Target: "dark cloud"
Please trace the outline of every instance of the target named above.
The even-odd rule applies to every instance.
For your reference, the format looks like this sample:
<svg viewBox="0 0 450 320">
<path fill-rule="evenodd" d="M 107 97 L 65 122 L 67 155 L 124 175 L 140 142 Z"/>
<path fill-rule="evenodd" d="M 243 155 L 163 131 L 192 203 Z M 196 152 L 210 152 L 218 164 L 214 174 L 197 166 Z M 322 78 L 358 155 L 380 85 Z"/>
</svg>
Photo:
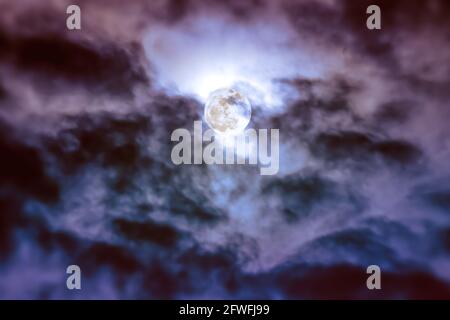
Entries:
<svg viewBox="0 0 450 320">
<path fill-rule="evenodd" d="M 384 104 L 381 106 L 375 115 L 375 119 L 381 124 L 392 124 L 394 125 L 399 123 L 403 123 L 409 119 L 411 115 L 411 113 L 417 110 L 415 102 L 400 100 L 395 100 Z"/>
<path fill-rule="evenodd" d="M 165 133 L 169 133 L 178 128 L 189 128 L 193 126 L 193 121 L 198 120 L 201 115 L 201 104 L 196 100 L 189 97 L 175 96 L 158 95 L 153 103 L 148 108 L 156 114 L 157 114 L 154 125 L 160 126 Z M 179 112 L 181 109 L 183 112 Z"/>
<path fill-rule="evenodd" d="M 189 2 L 191 1 L 175 0 L 169 0 L 167 6 L 167 17 L 166 17 L 169 22 L 175 22 L 183 18 L 187 15 L 190 10 L 189 10 L 193 4 Z"/>
<path fill-rule="evenodd" d="M 6 90 L 0 82 L 0 101 L 7 97 L 7 92 Z"/>
<path fill-rule="evenodd" d="M 307 297 L 314 299 L 358 299 L 362 298 L 367 299 L 445 299 L 449 297 L 450 292 L 447 284 L 436 278 L 420 271 L 406 270 L 402 273 L 385 272 L 383 276 L 383 290 L 375 290 L 369 291 L 365 286 L 367 275 L 363 269 L 349 265 L 338 265 L 333 267 L 318 267 L 301 273 L 297 272 L 290 273 L 286 272 L 281 275 L 279 280 L 287 296 L 293 299 L 301 299 Z"/>
<path fill-rule="evenodd" d="M 438 191 L 435 191 L 429 192 L 424 195 L 425 199 L 432 205 L 435 207 L 445 211 L 450 212 L 450 190 L 442 190 Z"/>
<path fill-rule="evenodd" d="M 146 164 L 144 156 L 137 141 L 138 137 L 148 132 L 150 125 L 150 119 L 141 115 L 131 115 L 126 118 L 117 117 L 111 114 L 105 113 L 104 114 L 92 116 L 88 114 L 68 118 L 67 121 L 73 123 L 71 127 L 65 130 L 59 132 L 57 137 L 51 139 L 47 142 L 49 150 L 53 153 L 56 158 L 63 160 L 61 163 L 65 172 L 72 173 L 77 169 L 84 166 L 88 163 L 97 162 L 100 166 L 107 167 L 111 167 L 123 170 L 135 168 L 139 165 Z"/>
<path fill-rule="evenodd" d="M 177 294 L 184 290 L 183 285 L 183 278 L 173 274 L 168 271 L 164 263 L 159 263 L 159 262 L 151 265 L 144 273 L 142 284 L 142 291 L 138 293 L 138 295 L 146 298 L 173 299 L 177 297 Z"/>
<path fill-rule="evenodd" d="M 89 248 L 81 253 L 77 260 L 80 261 L 80 266 L 89 273 L 95 273 L 98 269 L 106 266 L 111 268 L 116 271 L 121 276 L 133 273 L 139 268 L 140 264 L 139 262 L 133 254 L 125 248 L 119 246 L 103 243 L 93 243 Z"/>
<path fill-rule="evenodd" d="M 283 134 L 298 138 L 302 134 L 307 140 L 309 133 L 317 131 L 317 125 L 321 123 L 315 119 L 319 118 L 324 118 L 341 117 L 349 121 L 353 124 L 359 123 L 362 120 L 353 111 L 350 104 L 350 95 L 361 91 L 360 85 L 339 77 L 326 80 L 301 78 L 289 79 L 282 79 L 279 82 L 293 88 L 301 94 L 301 99 L 296 100 L 289 104 L 286 111 L 280 115 L 273 116 L 270 120 L 270 124 L 283 130 Z M 292 119 L 292 121 L 283 121 L 286 117 Z M 326 95 L 320 93 L 326 91 Z"/>
<path fill-rule="evenodd" d="M 35 233 L 35 238 L 42 248 L 51 252 L 60 250 L 68 254 L 76 252 L 82 245 L 81 241 L 72 235 L 65 232 L 57 231 L 52 231 L 46 223 L 30 219 L 32 223 L 30 225 L 31 233 Z"/>
<path fill-rule="evenodd" d="M 309 174 L 287 176 L 281 179 L 275 179 L 267 183 L 262 190 L 262 194 L 275 194 L 280 198 L 283 210 L 283 214 L 288 222 L 294 222 L 313 214 L 314 210 L 318 210 L 329 207 L 337 206 L 341 201 L 346 202 L 349 206 L 348 210 L 351 212 L 362 212 L 367 204 L 363 197 L 348 187 L 314 173 L 307 173 Z"/>
<path fill-rule="evenodd" d="M 226 0 L 224 1 L 217 1 L 218 8 L 224 8 L 230 11 L 234 17 L 244 20 L 252 17 L 257 10 L 265 7 L 267 4 L 265 0 L 253 0 L 244 2 L 235 0 Z"/>
<path fill-rule="evenodd" d="M 333 160 L 341 158 L 357 158 L 366 156 L 372 145 L 372 139 L 366 134 L 358 132 L 348 132 L 332 133 L 328 133 L 320 134 L 313 145 L 313 153 L 318 155 L 322 154 L 326 156 L 329 160 Z"/>
<path fill-rule="evenodd" d="M 417 147 L 405 141 L 394 140 L 377 142 L 373 147 L 374 151 L 379 154 L 385 159 L 392 162 L 404 165 L 417 164 L 417 162 L 420 158 L 421 152 Z"/>
<path fill-rule="evenodd" d="M 170 194 L 169 199 L 168 206 L 167 210 L 172 214 L 181 216 L 186 218 L 192 220 L 202 223 L 216 223 L 226 218 L 219 210 L 208 204 L 208 202 L 203 195 L 195 193 L 188 196 L 178 191 L 175 191 Z"/>
<path fill-rule="evenodd" d="M 444 245 L 445 248 L 447 252 L 450 252 L 450 229 L 449 229 L 442 231 L 442 238 Z"/>
<path fill-rule="evenodd" d="M 383 243 L 378 237 L 378 235 L 369 228 L 362 228 L 355 230 L 346 230 L 335 233 L 320 239 L 314 244 L 314 248 L 320 250 L 319 248 L 335 249 L 336 259 L 342 258 L 339 253 L 343 247 L 343 251 L 352 252 L 362 260 L 370 262 L 371 261 L 383 261 L 396 262 L 396 251 Z M 400 232 L 406 232 L 400 226 L 399 229 Z"/>
<path fill-rule="evenodd" d="M 405 141 L 395 140 L 381 140 L 361 132 L 347 131 L 333 133 L 325 133 L 318 135 L 312 145 L 312 150 L 314 154 L 320 157 L 324 157 L 329 161 L 336 161 L 348 159 L 355 159 L 358 161 L 366 161 L 375 156 L 379 156 L 386 161 L 405 166 L 412 165 L 417 165 L 421 155 L 421 151 L 415 146 Z"/>
<path fill-rule="evenodd" d="M 336 186 L 333 182 L 315 175 L 307 176 L 306 177 L 300 176 L 287 177 L 283 179 L 272 181 L 264 187 L 263 192 L 268 194 L 275 192 L 282 198 L 283 208 L 283 212 L 286 218 L 290 221 L 299 219 L 301 216 L 308 215 L 315 206 L 336 197 Z"/>
<path fill-rule="evenodd" d="M 401 68 L 402 61 L 396 52 L 397 47 L 403 45 L 395 41 L 397 35 L 410 32 L 412 37 L 416 31 L 439 26 L 444 26 L 448 24 L 447 12 L 449 11 L 449 3 L 444 0 L 429 2 L 423 0 L 409 1 L 377 1 L 376 5 L 380 7 L 382 14 L 382 29 L 388 32 L 374 32 L 365 28 L 367 16 L 366 10 L 369 5 L 376 4 L 370 1 L 356 1 L 347 0 L 332 5 L 324 1 L 286 1 L 284 7 L 289 18 L 294 28 L 304 36 L 308 36 L 324 38 L 342 47 L 351 48 L 362 55 L 373 59 L 381 66 L 396 76 L 402 75 L 413 76 L 407 71 Z"/>
<path fill-rule="evenodd" d="M 40 34 L 28 36 L 13 36 L 3 35 L 3 60 L 12 64 L 20 70 L 48 79 L 45 83 L 45 89 L 64 90 L 65 86 L 74 88 L 78 86 L 83 87 L 97 93 L 106 93 L 114 95 L 131 95 L 131 91 L 134 85 L 139 83 L 148 84 L 148 79 L 143 69 L 139 64 L 131 62 L 131 55 L 126 51 L 139 50 L 135 48 L 119 48 L 111 44 L 105 43 L 97 47 L 91 43 L 74 41 L 57 34 Z M 55 79 L 66 81 L 64 87 Z"/>
<path fill-rule="evenodd" d="M 170 23 L 176 23 L 203 9 L 205 9 L 212 14 L 216 14 L 218 12 L 225 12 L 230 14 L 234 18 L 239 21 L 244 21 L 252 18 L 257 10 L 267 6 L 266 0 L 252 0 L 243 2 L 234 0 L 210 1 L 206 7 L 201 1 L 189 0 L 169 0 L 164 5 L 164 10 L 157 16 L 163 18 L 163 21 Z"/>
<path fill-rule="evenodd" d="M 42 201 L 49 202 L 56 202 L 59 198 L 59 187 L 58 182 L 47 173 L 46 165 L 38 149 L 34 147 L 24 144 L 11 134 L 11 129 L 0 124 L 0 150 L 2 154 L 0 162 L 0 174 L 2 178 L 0 182 L 0 187 L 4 190 L 12 190 L 17 193 L 26 196 L 36 197 Z"/>
<path fill-rule="evenodd" d="M 158 245 L 166 248 L 170 248 L 175 246 L 179 240 L 180 235 L 178 231 L 171 226 L 167 225 L 162 225 L 149 221 L 143 222 L 139 222 L 131 221 L 124 219 L 117 219 L 113 221 L 114 228 L 117 228 L 118 232 L 128 239 L 138 242 L 146 242 Z"/>
<path fill-rule="evenodd" d="M 0 220 L 0 259 L 1 259 L 8 255 L 14 247 L 14 243 L 13 236 L 16 229 L 24 223 L 24 219 L 20 202 L 16 199 L 12 197 L 6 198 L 1 196 L 0 201 L 0 213 L 1 211 Z"/>
<path fill-rule="evenodd" d="M 437 211 L 446 214 L 450 212 L 450 189 L 448 185 L 447 181 L 439 179 L 432 182 L 422 183 L 417 185 L 410 191 L 409 198 L 416 203 L 421 205 L 431 211 Z"/>
</svg>

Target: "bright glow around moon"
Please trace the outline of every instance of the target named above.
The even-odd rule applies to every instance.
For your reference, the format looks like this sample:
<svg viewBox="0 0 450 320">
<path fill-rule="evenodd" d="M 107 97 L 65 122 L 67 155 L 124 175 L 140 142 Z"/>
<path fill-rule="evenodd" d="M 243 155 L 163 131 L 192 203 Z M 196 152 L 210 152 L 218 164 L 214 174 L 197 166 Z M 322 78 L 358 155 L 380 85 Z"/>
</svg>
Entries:
<svg viewBox="0 0 450 320">
<path fill-rule="evenodd" d="M 251 117 L 251 106 L 249 100 L 240 91 L 230 88 L 216 90 L 210 94 L 205 105 L 204 116 L 206 123 L 217 133 L 223 135 L 235 135 L 240 133 L 245 129 L 249 122 Z"/>
<path fill-rule="evenodd" d="M 325 67 L 322 61 L 330 61 L 330 58 L 325 59 L 309 53 L 305 47 L 295 41 L 298 35 L 283 19 L 270 24 L 262 18 L 251 25 L 241 24 L 233 25 L 233 33 L 229 33 L 229 21 L 219 18 L 212 20 L 207 16 L 200 16 L 183 21 L 183 26 L 160 25 L 154 26 L 144 35 L 144 51 L 152 63 L 151 68 L 154 75 L 154 85 L 174 94 L 191 95 L 204 104 L 210 93 L 219 88 L 237 87 L 241 93 L 245 94 L 254 107 L 263 107 L 267 110 L 276 110 L 284 107 L 286 97 L 293 97 L 298 94 L 295 90 L 290 90 L 289 86 L 282 84 L 278 80 L 300 77 L 321 78 Z"/>
</svg>

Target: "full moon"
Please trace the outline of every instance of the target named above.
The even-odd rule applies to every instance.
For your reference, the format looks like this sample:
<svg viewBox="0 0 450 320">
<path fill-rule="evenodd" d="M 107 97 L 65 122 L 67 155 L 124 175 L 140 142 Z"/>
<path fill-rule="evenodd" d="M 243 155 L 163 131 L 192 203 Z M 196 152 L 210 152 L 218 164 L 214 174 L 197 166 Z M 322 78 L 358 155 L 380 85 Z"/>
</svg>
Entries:
<svg viewBox="0 0 450 320">
<path fill-rule="evenodd" d="M 225 135 L 236 135 L 243 131 L 249 123 L 251 116 L 251 105 L 248 99 L 239 91 L 231 88 L 225 88 L 213 91 L 209 96 L 205 105 L 204 114 L 205 119 L 210 128 L 211 128 L 217 133 Z"/>
</svg>

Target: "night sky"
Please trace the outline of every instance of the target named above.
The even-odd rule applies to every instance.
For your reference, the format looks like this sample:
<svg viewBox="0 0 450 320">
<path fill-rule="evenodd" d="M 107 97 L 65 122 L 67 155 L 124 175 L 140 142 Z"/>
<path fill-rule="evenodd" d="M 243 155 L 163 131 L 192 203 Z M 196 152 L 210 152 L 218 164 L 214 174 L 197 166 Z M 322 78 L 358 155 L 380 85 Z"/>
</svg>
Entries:
<svg viewBox="0 0 450 320">
<path fill-rule="evenodd" d="M 450 1 L 416 1 L 292 0 L 126 1 L 112 0 L 64 1 L 0 0 L 0 298 L 5 299 L 346 299 L 389 299 L 450 298 Z M 171 132 L 179 127 L 192 131 L 194 121 L 202 119 L 206 97 L 214 90 L 234 85 L 243 88 L 253 107 L 249 129 L 280 129 L 280 167 L 277 175 L 261 176 L 256 165 L 174 165 L 171 160 Z M 366 29 L 366 7 L 372 3 L 381 7 L 382 30 Z M 66 267 L 76 263 L 82 270 L 81 290 L 66 289 Z M 80 6 L 82 30 L 66 30 L 67 6 L 75 3 Z M 367 290 L 367 267 L 373 264 L 380 266 L 382 290 Z"/>
</svg>

